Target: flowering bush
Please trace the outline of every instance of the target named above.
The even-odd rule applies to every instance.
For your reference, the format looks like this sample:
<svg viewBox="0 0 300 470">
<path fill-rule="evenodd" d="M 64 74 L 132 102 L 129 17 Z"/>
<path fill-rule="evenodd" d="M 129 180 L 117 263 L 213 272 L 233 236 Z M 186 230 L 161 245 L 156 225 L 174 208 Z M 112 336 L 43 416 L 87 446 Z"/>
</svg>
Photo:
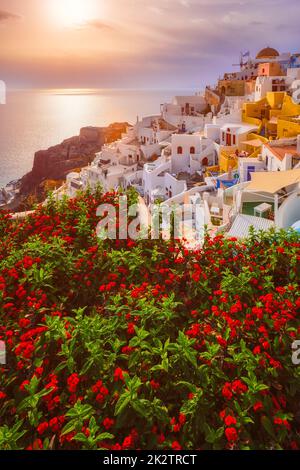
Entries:
<svg viewBox="0 0 300 470">
<path fill-rule="evenodd" d="M 207 237 L 201 251 L 188 251 L 177 241 L 99 240 L 96 236 L 96 208 L 101 202 L 117 203 L 117 193 L 102 194 L 98 191 L 94 195 L 86 193 L 73 200 L 52 201 L 22 221 L 14 221 L 2 212 L 0 219 L 1 244 L 0 249 L 0 339 L 6 343 L 7 361 L 0 372 L 0 449 L 254 449 L 296 449 L 300 444 L 300 369 L 291 361 L 291 343 L 300 335 L 299 239 L 295 233 L 254 233 L 244 242 L 217 236 L 214 240 Z"/>
</svg>

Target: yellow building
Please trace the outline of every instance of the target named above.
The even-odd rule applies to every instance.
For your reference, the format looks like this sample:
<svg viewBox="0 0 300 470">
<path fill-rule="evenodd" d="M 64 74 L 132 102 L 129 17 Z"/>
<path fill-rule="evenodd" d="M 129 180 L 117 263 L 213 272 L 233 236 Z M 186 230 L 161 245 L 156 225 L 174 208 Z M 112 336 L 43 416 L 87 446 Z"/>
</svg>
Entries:
<svg viewBox="0 0 300 470">
<path fill-rule="evenodd" d="M 230 96 L 244 96 L 245 94 L 245 81 L 237 79 L 231 79 L 227 79 L 219 80 L 218 85 L 218 91 L 221 95 Z"/>
<path fill-rule="evenodd" d="M 230 170 L 237 168 L 238 163 L 238 159 L 237 155 L 233 152 L 230 152 L 230 153 L 223 149 L 221 149 L 219 157 L 219 169 L 220 173 L 226 173 Z"/>
<path fill-rule="evenodd" d="M 259 125 L 258 134 L 270 139 L 286 137 L 293 137 L 300 134 L 300 120 L 298 119 L 300 114 L 300 105 L 293 102 L 292 98 L 286 92 L 268 92 L 265 98 L 256 102 L 245 103 L 243 106 L 242 117 L 243 121 L 250 124 L 254 124 Z"/>
</svg>

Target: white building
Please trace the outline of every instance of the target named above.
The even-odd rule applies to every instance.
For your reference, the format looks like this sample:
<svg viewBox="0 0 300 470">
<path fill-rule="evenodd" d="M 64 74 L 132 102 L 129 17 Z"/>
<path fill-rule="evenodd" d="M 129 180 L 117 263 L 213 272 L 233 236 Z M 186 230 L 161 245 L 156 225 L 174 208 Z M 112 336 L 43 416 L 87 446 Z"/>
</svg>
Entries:
<svg viewBox="0 0 300 470">
<path fill-rule="evenodd" d="M 145 163 L 143 170 L 143 182 L 144 198 L 147 205 L 151 204 L 158 200 L 165 200 L 186 190 L 186 185 L 185 181 L 178 181 L 171 173 L 171 159 L 162 158 L 152 163 Z"/>
<path fill-rule="evenodd" d="M 247 140 L 247 137 L 249 133 L 257 131 L 257 126 L 247 124 L 243 123 L 234 124 L 230 123 L 227 123 L 220 128 L 220 144 L 225 147 L 240 147 L 243 141 Z"/>
<path fill-rule="evenodd" d="M 106 190 L 115 189 L 120 186 L 127 187 L 134 178 L 140 164 L 150 158 L 156 158 L 160 156 L 161 150 L 161 142 L 170 137 L 173 128 L 163 121 L 160 116 L 150 116 L 137 121 L 135 125 L 128 128 L 126 133 L 122 135 L 121 139 L 109 144 L 104 144 L 101 151 L 97 154 L 93 163 L 89 166 L 83 169 L 80 174 L 76 174 L 72 173 L 68 175 L 67 180 L 68 194 L 74 196 L 78 190 L 89 187 L 94 188 L 98 183 Z"/>
<path fill-rule="evenodd" d="M 207 166 L 216 165 L 217 155 L 215 145 L 213 141 L 204 137 L 199 134 L 173 134 L 171 146 L 172 154 L 172 173 L 187 172 L 191 174 Z"/>
<path fill-rule="evenodd" d="M 239 182 L 241 183 L 246 182 L 251 180 L 251 174 L 255 172 L 261 171 L 265 171 L 265 163 L 261 157 L 259 158 L 251 158 L 247 157 L 245 158 L 239 157 L 238 162 L 238 166 Z"/>
<path fill-rule="evenodd" d="M 146 204 L 150 204 L 159 199 L 164 201 L 180 194 L 203 182 L 202 169 L 207 166 L 216 164 L 217 158 L 216 144 L 211 140 L 204 137 L 199 134 L 173 134 L 171 137 L 171 144 L 163 150 L 161 158 L 152 163 L 148 163 L 144 165 L 143 174 L 143 187 Z"/>
<path fill-rule="evenodd" d="M 166 140 L 170 136 L 172 132 L 178 130 L 159 116 L 150 116 L 143 118 L 140 122 L 138 121 L 135 127 L 138 141 L 140 145 L 141 155 L 147 160 L 154 156 L 159 156 L 161 151 L 160 143 Z"/>
<path fill-rule="evenodd" d="M 172 103 L 166 103 L 162 105 L 161 110 L 163 119 L 174 126 L 181 131 L 185 132 L 186 131 L 202 130 L 205 124 L 212 121 L 212 113 L 204 114 L 207 109 L 207 104 L 205 98 L 201 93 L 189 96 L 178 96 L 174 97 Z"/>
<path fill-rule="evenodd" d="M 258 101 L 266 97 L 268 92 L 275 92 L 284 91 L 288 88 L 287 81 L 288 81 L 286 76 L 258 76 L 256 80 L 255 88 L 254 101 Z"/>
<path fill-rule="evenodd" d="M 66 177 L 66 182 L 67 192 L 68 196 L 73 197 L 75 197 L 77 192 L 83 190 L 83 183 L 81 177 L 81 173 L 71 172 Z"/>
<path fill-rule="evenodd" d="M 296 169 L 300 167 L 300 135 L 296 138 L 283 139 L 272 141 L 263 145 L 262 151 L 262 155 L 266 165 L 268 171 L 283 171 L 292 169 Z"/>
</svg>

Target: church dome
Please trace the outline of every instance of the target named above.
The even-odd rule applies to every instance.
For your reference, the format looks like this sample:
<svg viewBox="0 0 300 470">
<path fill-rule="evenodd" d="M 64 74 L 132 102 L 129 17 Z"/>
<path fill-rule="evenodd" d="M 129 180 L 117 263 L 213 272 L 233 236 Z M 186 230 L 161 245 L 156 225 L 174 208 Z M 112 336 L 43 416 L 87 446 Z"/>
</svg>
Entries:
<svg viewBox="0 0 300 470">
<path fill-rule="evenodd" d="M 279 56 L 279 52 L 276 49 L 269 47 L 263 49 L 257 54 L 256 59 L 267 59 L 274 58 Z"/>
</svg>

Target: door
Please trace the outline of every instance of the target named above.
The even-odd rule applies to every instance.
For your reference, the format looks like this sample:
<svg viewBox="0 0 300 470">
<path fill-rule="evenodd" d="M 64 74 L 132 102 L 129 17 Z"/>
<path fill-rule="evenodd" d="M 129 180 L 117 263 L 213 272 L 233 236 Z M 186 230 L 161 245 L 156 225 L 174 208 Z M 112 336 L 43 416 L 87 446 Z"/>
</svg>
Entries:
<svg viewBox="0 0 300 470">
<path fill-rule="evenodd" d="M 247 181 L 250 181 L 251 179 L 251 173 L 254 172 L 255 172 L 255 166 L 248 166 L 247 169 Z"/>
</svg>

